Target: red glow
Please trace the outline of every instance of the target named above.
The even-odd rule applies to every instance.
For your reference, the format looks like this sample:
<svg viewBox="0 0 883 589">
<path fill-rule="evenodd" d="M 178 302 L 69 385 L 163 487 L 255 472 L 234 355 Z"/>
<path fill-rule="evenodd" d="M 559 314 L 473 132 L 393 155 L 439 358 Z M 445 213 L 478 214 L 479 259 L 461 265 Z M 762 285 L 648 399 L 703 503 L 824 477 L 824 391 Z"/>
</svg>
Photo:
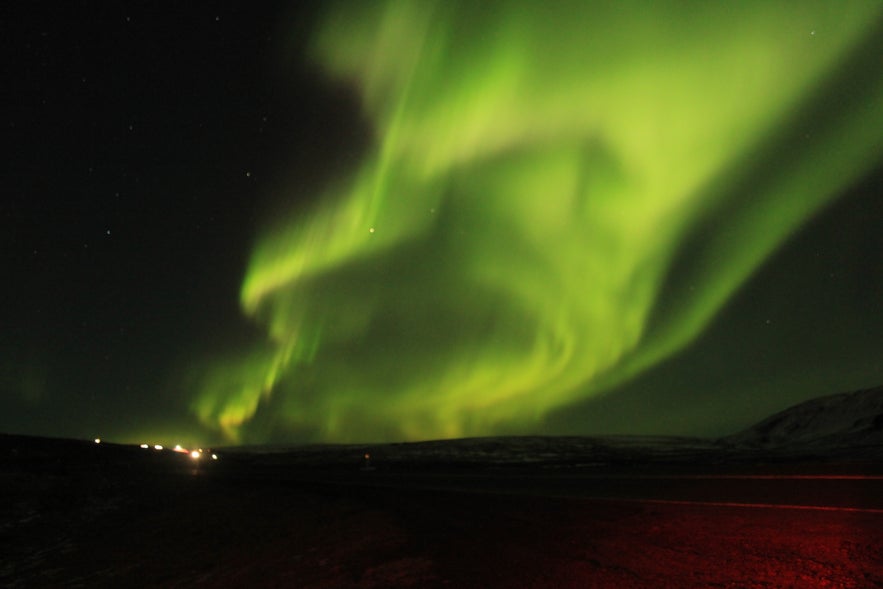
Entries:
<svg viewBox="0 0 883 589">
<path fill-rule="evenodd" d="M 699 501 L 655 499 L 607 499 L 599 498 L 595 501 L 612 501 L 618 503 L 625 503 L 632 502 L 648 504 L 712 507 L 718 507 L 731 508 L 800 510 L 854 513 L 883 514 L 883 509 L 833 506 L 826 506 L 791 504 L 757 503 L 725 502 Z"/>
<path fill-rule="evenodd" d="M 610 536 L 602 544 L 586 543 L 592 559 L 602 564 L 601 571 L 584 571 L 591 586 L 644 587 L 766 586 L 777 587 L 863 587 L 862 579 L 879 552 L 875 544 L 881 536 L 876 530 L 883 510 L 795 505 L 704 503 L 659 500 L 639 502 L 646 505 L 629 525 L 610 527 Z M 636 585 L 632 574 L 641 579 Z M 636 527 L 644 528 L 638 535 Z"/>
</svg>

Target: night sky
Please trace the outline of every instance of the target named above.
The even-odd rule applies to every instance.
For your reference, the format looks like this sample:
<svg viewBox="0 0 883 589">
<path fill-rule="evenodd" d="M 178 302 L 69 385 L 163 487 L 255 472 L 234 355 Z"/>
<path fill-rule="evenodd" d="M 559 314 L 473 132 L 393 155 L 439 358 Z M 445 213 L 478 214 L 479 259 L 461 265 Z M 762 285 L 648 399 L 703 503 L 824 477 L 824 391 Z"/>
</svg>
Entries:
<svg viewBox="0 0 883 589">
<path fill-rule="evenodd" d="M 0 213 L 4 282 L 0 321 L 0 432 L 189 444 L 337 441 L 395 441 L 498 434 L 728 434 L 805 398 L 883 384 L 883 4 L 876 2 L 695 2 L 540 3 L 526 2 L 216 3 L 17 3 L 3 8 L 5 153 Z"/>
</svg>

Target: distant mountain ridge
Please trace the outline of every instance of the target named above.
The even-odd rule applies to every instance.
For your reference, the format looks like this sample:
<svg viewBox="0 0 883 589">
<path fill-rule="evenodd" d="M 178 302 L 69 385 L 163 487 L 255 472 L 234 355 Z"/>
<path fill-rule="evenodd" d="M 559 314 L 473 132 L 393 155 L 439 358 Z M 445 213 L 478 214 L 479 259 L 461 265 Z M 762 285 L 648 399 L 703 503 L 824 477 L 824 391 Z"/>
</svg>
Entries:
<svg viewBox="0 0 883 589">
<path fill-rule="evenodd" d="M 635 435 L 579 436 L 501 436 L 388 443 L 266 445 L 217 448 L 223 463 L 254 470 L 251 474 L 272 473 L 279 469 L 382 469 L 405 472 L 443 468 L 506 467 L 526 467 L 540 469 L 647 467 L 654 464 L 666 465 L 762 463 L 767 460 L 816 462 L 825 460 L 868 461 L 883 465 L 883 385 L 874 388 L 819 397 L 795 405 L 768 417 L 741 432 L 720 438 L 705 438 Z M 100 452 L 106 461 L 113 455 L 127 464 L 133 455 L 158 457 L 157 452 L 146 453 L 135 445 L 109 443 L 0 433 L 0 470 L 25 466 L 30 470 L 69 468 L 71 457 L 85 456 L 86 464 Z"/>
<path fill-rule="evenodd" d="M 825 396 L 806 401 L 779 412 L 736 434 L 721 439 L 728 444 L 753 446 L 763 448 L 786 447 L 867 447 L 872 446 L 883 447 L 883 385 L 874 388 Z"/>
</svg>

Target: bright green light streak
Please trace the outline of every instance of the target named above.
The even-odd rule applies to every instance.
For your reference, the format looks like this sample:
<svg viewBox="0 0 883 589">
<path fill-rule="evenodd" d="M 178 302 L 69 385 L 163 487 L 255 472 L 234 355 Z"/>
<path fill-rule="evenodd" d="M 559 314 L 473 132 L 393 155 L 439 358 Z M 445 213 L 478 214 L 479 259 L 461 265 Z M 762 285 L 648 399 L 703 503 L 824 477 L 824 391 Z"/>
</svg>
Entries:
<svg viewBox="0 0 883 589">
<path fill-rule="evenodd" d="M 882 4 L 875 2 L 686 2 L 525 3 L 377 2 L 330 12 L 315 41 L 315 57 L 332 75 L 356 85 L 375 129 L 376 146 L 346 188 L 327 197 L 313 213 L 267 233 L 255 248 L 242 290 L 242 309 L 266 326 L 275 352 L 209 376 L 194 407 L 201 419 L 235 437 L 263 403 L 273 401 L 285 427 L 324 439 L 419 439 L 488 433 L 503 424 L 529 426 L 549 410 L 606 390 L 674 353 L 695 338 L 758 265 L 798 227 L 880 158 L 883 123 L 883 77 L 873 57 Z M 655 316 L 672 266 L 685 260 L 689 282 L 666 317 Z M 713 220 L 715 233 L 703 241 L 701 251 L 683 251 L 688 238 Z M 876 64 L 878 71 L 844 77 L 839 68 Z M 831 87 L 843 77 L 852 85 L 846 92 Z"/>
</svg>

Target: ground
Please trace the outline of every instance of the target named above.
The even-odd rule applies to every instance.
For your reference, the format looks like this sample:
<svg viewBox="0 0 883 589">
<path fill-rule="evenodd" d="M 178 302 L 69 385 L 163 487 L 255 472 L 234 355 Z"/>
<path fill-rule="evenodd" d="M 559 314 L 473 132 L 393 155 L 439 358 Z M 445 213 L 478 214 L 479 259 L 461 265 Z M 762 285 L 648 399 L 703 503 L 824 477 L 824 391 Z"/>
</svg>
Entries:
<svg viewBox="0 0 883 589">
<path fill-rule="evenodd" d="M 168 465 L 157 459 L 124 467 L 122 462 L 81 461 L 72 466 L 44 460 L 36 466 L 6 461 L 3 471 L 0 540 L 0 584 L 6 587 L 217 587 L 384 588 L 388 587 L 523 588 L 613 587 L 622 588 L 762 587 L 883 587 L 883 514 L 878 510 L 748 507 L 553 496 L 462 488 L 421 488 L 318 482 L 287 476 L 214 475 L 175 457 Z"/>
</svg>

